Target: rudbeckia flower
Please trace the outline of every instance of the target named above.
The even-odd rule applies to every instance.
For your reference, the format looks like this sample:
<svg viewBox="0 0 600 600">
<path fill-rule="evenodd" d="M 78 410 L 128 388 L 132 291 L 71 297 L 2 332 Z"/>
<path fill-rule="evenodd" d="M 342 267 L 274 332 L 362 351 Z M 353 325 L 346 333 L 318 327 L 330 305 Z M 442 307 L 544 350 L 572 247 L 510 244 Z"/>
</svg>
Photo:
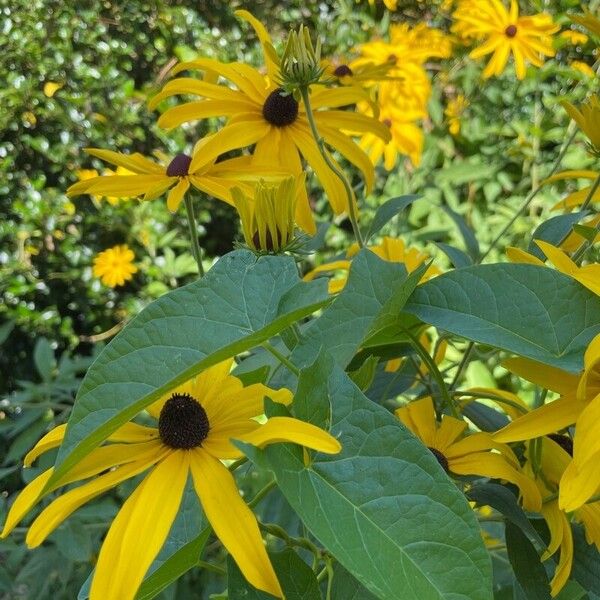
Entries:
<svg viewBox="0 0 600 600">
<path fill-rule="evenodd" d="M 266 176 L 274 172 L 250 165 L 246 156 L 227 160 L 215 164 L 216 156 L 205 158 L 204 148 L 209 138 L 204 138 L 196 144 L 194 155 L 196 159 L 194 164 L 191 156 L 182 153 L 177 155 L 163 164 L 159 164 L 138 153 L 128 155 L 101 149 L 86 149 L 87 153 L 119 167 L 127 169 L 131 174 L 118 173 L 88 178 L 68 187 L 67 196 L 86 194 L 127 198 L 143 196 L 143 200 L 152 200 L 162 196 L 168 189 L 167 206 L 171 212 L 175 212 L 191 185 L 211 196 L 232 204 L 231 189 L 235 185 L 244 186 L 244 180 L 256 180 L 263 172 Z"/>
<path fill-rule="evenodd" d="M 530 456 L 524 467 L 524 472 L 534 479 L 544 500 L 541 511 L 550 532 L 550 543 L 541 560 L 547 560 L 560 549 L 560 555 L 551 584 L 551 593 L 553 597 L 557 595 L 567 582 L 571 573 L 573 558 L 573 537 L 569 515 L 559 506 L 559 502 L 556 498 L 556 492 L 560 483 L 561 491 L 563 486 L 563 475 L 571 461 L 571 457 L 560 444 L 549 438 L 543 438 L 539 464 L 535 469 L 534 462 Z M 583 524 L 586 540 L 590 544 L 595 544 L 600 551 L 600 502 L 594 502 L 581 507 L 570 515 L 574 520 Z M 531 455 L 532 446 L 528 444 L 528 455 Z"/>
<path fill-rule="evenodd" d="M 348 209 L 347 195 L 342 181 L 327 165 L 311 132 L 304 105 L 281 89 L 279 68 L 274 58 L 270 37 L 263 25 L 246 11 L 236 11 L 237 15 L 250 22 L 256 31 L 264 50 L 267 70 L 267 77 L 251 66 L 240 63 L 224 63 L 211 59 L 199 59 L 177 65 L 171 72 L 176 74 L 186 70 L 201 70 L 211 77 L 221 76 L 236 87 L 187 77 L 174 79 L 167 83 L 162 91 L 150 101 L 150 108 L 156 107 L 162 100 L 175 95 L 186 94 L 198 96 L 203 99 L 171 108 L 165 111 L 158 120 L 159 126 L 170 129 L 187 122 L 213 117 L 225 117 L 229 120 L 210 140 L 201 153 L 196 154 L 190 165 L 192 171 L 200 163 L 232 150 L 256 144 L 253 153 L 253 164 L 277 166 L 298 177 L 302 172 L 301 155 L 310 164 L 320 182 L 335 213 L 340 214 Z M 373 166 L 364 153 L 354 142 L 351 136 L 367 132 L 389 139 L 389 130 L 375 119 L 346 110 L 331 110 L 370 99 L 364 91 L 354 87 L 327 89 L 321 86 L 313 86 L 310 98 L 319 134 L 330 147 L 335 149 L 363 173 L 368 191 L 372 188 L 374 177 Z M 305 192 L 297 207 L 296 221 L 306 232 L 315 233 L 315 225 Z"/>
<path fill-rule="evenodd" d="M 436 458 L 446 473 L 457 475 L 475 475 L 508 481 L 516 485 L 521 493 L 523 504 L 528 510 L 538 511 L 541 507 L 541 496 L 534 482 L 521 472 L 518 460 L 508 446 L 495 442 L 491 435 L 483 432 L 467 434 L 467 422 L 443 414 L 441 422 L 437 421 L 431 397 L 425 397 L 395 411 L 396 416 L 423 442 Z"/>
<path fill-rule="evenodd" d="M 508 11 L 500 0 L 468 0 L 460 5 L 453 15 L 455 22 L 453 30 L 463 36 L 486 40 L 483 44 L 470 53 L 471 58 L 477 59 L 492 53 L 492 57 L 483 72 L 483 77 L 488 78 L 494 75 L 499 75 L 503 72 L 511 52 L 514 58 L 517 79 L 524 79 L 526 72 L 526 61 L 538 67 L 543 65 L 542 56 L 555 56 L 551 35 L 561 28 L 553 22 L 551 15 L 543 13 L 531 16 L 519 16 L 519 8 L 517 0 L 512 0 Z"/>
<path fill-rule="evenodd" d="M 533 383 L 558 394 L 559 398 L 544 405 L 514 420 L 508 425 L 494 434 L 494 439 L 502 443 L 532 439 L 557 432 L 574 424 L 587 406 L 600 394 L 600 334 L 590 342 L 584 356 L 584 369 L 582 373 L 575 374 L 522 357 L 517 357 L 505 360 L 502 365 L 516 375 Z"/>
<path fill-rule="evenodd" d="M 266 551 L 255 517 L 238 492 L 233 475 L 220 460 L 242 458 L 242 453 L 230 442 L 234 438 L 260 447 L 277 442 L 293 442 L 321 452 L 336 453 L 341 449 L 339 442 L 328 433 L 310 424 L 288 417 L 274 417 L 261 424 L 254 419 L 263 413 L 263 402 L 266 395 L 276 402 L 289 403 L 292 395 L 287 389 L 273 390 L 259 383 L 244 387 L 239 379 L 230 375 L 232 359 L 209 368 L 193 379 L 179 386 L 146 410 L 157 422 L 153 427 L 130 423 L 121 427 L 108 438 L 108 443 L 92 451 L 53 486 L 54 490 L 67 484 L 96 477 L 64 493 L 49 504 L 31 524 L 26 537 L 28 547 L 35 548 L 72 513 L 88 501 L 118 484 L 145 471 L 151 470 L 125 502 L 110 527 L 100 551 L 90 592 L 90 600 L 132 600 L 148 569 L 163 545 L 178 511 L 187 481 L 190 475 L 206 516 L 214 531 L 252 585 L 279 598 L 284 597 Z M 1 537 L 6 537 L 37 501 L 52 472 L 52 468 L 40 475 L 24 488 L 11 507 Z M 67 426 L 59 426 L 47 434 L 24 459 L 28 466 L 41 454 L 61 444 Z"/>
<path fill-rule="evenodd" d="M 112 288 L 123 285 L 133 278 L 133 274 L 137 272 L 137 267 L 133 264 L 134 254 L 132 250 L 126 244 L 112 247 L 98 254 L 94 259 L 93 272 L 94 276 L 100 278 L 103 284 Z"/>
</svg>

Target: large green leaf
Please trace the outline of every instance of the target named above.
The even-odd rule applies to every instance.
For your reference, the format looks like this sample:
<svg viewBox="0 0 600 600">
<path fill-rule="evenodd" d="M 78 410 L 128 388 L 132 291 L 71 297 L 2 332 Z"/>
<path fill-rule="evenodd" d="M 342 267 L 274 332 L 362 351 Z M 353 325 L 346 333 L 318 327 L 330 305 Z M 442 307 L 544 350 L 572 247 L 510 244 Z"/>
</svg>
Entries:
<svg viewBox="0 0 600 600">
<path fill-rule="evenodd" d="M 328 302 L 325 281 L 319 281 L 308 284 L 300 281 L 294 259 L 290 257 L 257 257 L 249 251 L 236 251 L 221 258 L 204 278 L 165 295 L 144 309 L 103 351 L 88 371 L 80 389 L 57 460 L 53 478 L 49 485 L 106 438 L 112 432 L 175 386 L 210 366 L 255 346 L 275 335 L 293 322 L 308 315 Z"/>
<path fill-rule="evenodd" d="M 368 400 L 338 366 L 330 370 L 327 395 L 318 384 L 323 372 L 323 356 L 312 367 L 302 371 L 299 388 L 311 396 L 295 408 L 296 416 L 306 418 L 327 413 L 317 407 L 331 404 L 331 433 L 338 437 L 344 448 L 339 455 L 316 454 L 307 467 L 298 447 L 290 445 L 269 446 L 263 452 L 274 473 L 281 490 L 313 535 L 371 592 L 381 599 L 416 598 L 420 600 L 490 600 L 492 596 L 492 579 L 490 558 L 484 546 L 476 520 L 465 498 L 445 474 L 434 457 L 391 413 Z"/>
<path fill-rule="evenodd" d="M 539 266 L 516 264 L 496 264 L 475 266 L 453 271 L 433 279 L 418 287 L 404 309 L 417 316 L 423 321 L 473 341 L 488 344 L 572 372 L 581 371 L 583 364 L 583 354 L 590 340 L 600 332 L 600 298 L 571 278 L 555 270 Z"/>
</svg>

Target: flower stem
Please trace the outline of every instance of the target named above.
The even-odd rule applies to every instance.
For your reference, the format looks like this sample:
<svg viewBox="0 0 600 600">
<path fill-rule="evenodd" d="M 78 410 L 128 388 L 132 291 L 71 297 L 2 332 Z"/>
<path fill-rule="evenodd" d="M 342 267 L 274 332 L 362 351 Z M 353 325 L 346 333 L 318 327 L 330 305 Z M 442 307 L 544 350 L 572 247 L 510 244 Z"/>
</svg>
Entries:
<svg viewBox="0 0 600 600">
<path fill-rule="evenodd" d="M 594 182 L 583 204 L 581 205 L 580 210 L 581 212 L 585 210 L 589 205 L 591 203 L 595 193 L 600 185 L 600 174 Z M 593 241 L 586 240 L 580 247 L 573 255 L 572 259 L 576 264 L 580 261 L 585 253 L 593 243 Z M 596 225 L 595 229 L 598 230 L 600 223 Z M 565 240 L 561 240 L 561 242 Z"/>
<path fill-rule="evenodd" d="M 256 494 L 248 503 L 248 507 L 252 508 L 256 506 L 270 491 L 276 487 L 276 481 L 272 480 L 261 489 Z"/>
<path fill-rule="evenodd" d="M 198 267 L 199 276 L 203 277 L 205 273 L 202 262 L 202 254 L 198 239 L 196 220 L 193 207 L 192 200 L 189 194 L 186 194 L 184 198 L 189 229 L 192 247 L 192 252 Z"/>
<path fill-rule="evenodd" d="M 364 241 L 358 225 L 358 221 L 353 190 L 344 173 L 332 160 L 326 149 L 324 140 L 318 132 L 312 109 L 310 102 L 308 87 L 304 86 L 299 89 L 305 106 L 307 118 L 311 129 L 312 134 L 317 144 L 321 155 L 328 166 L 343 184 L 346 192 L 348 203 L 348 215 L 351 222 L 355 237 L 360 248 L 364 248 Z"/>
<path fill-rule="evenodd" d="M 297 376 L 301 375 L 300 374 L 300 370 L 290 361 L 274 347 L 268 342 L 264 342 L 262 345 L 265 350 L 266 350 L 276 358 L 289 370 Z"/>
</svg>

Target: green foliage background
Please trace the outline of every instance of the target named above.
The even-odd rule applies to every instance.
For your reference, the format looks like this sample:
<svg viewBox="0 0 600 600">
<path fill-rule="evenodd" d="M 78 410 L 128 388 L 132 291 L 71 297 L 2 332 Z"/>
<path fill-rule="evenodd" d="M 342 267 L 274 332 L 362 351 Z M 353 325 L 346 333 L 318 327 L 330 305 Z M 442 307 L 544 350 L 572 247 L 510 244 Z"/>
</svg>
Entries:
<svg viewBox="0 0 600 600">
<path fill-rule="evenodd" d="M 277 40 L 289 25 L 302 20 L 324 35 L 326 54 L 339 54 L 388 28 L 382 7 L 334 1 L 245 2 L 143 0 L 139 2 L 114 1 L 0 0 L 0 78 L 0 345 L 0 478 L 3 494 L 0 507 L 1 520 L 9 496 L 53 461 L 51 455 L 21 476 L 19 460 L 49 426 L 67 419 L 81 377 L 103 343 L 92 340 L 138 312 L 150 301 L 192 279 L 196 268 L 188 251 L 187 230 L 182 215 L 170 216 L 163 202 L 99 204 L 84 196 L 71 201 L 63 194 L 82 168 L 102 168 L 82 152 L 88 146 L 143 152 L 180 152 L 203 132 L 195 126 L 165 136 L 144 103 L 159 88 L 173 59 L 185 60 L 199 54 L 226 60 L 259 60 L 255 37 L 232 14 L 241 4 L 265 22 Z M 446 258 L 431 242 L 448 242 L 472 252 L 486 248 L 525 197 L 549 171 L 565 136 L 566 119 L 557 102 L 584 76 L 569 65 L 572 60 L 590 61 L 591 49 L 559 44 L 557 57 L 519 84 L 510 72 L 481 86 L 480 69 L 461 51 L 442 68 L 432 65 L 433 88 L 423 161 L 417 169 L 404 164 L 390 174 L 379 168 L 377 190 L 365 202 L 373 210 L 387 197 L 416 192 L 424 194 L 396 230 L 437 257 L 442 266 Z M 78 512 L 44 547 L 30 554 L 25 550 L 22 531 L 0 545 L 0 593 L 8 598 L 75 598 L 90 569 L 100 537 L 128 489 L 126 485 L 117 494 Z M 127 286 L 109 291 L 90 275 L 95 254 L 119 242 L 133 247 L 140 270 Z M 238 234 L 234 212 L 222 202 L 202 206 L 203 246 L 212 258 L 230 251 Z M 551 215 L 550 208 L 568 184 L 546 188 L 504 241 L 528 239 L 535 226 Z M 164 594 L 164 598 L 205 598 L 222 590 L 210 572 L 193 570 Z M 448 21 L 436 3 L 402 2 L 395 18 L 448 28 Z M 445 102 L 459 90 L 471 99 L 460 137 L 449 135 L 443 112 Z M 271 520 L 299 527 L 287 503 L 279 497 L 262 507 Z M 330 227 L 324 257 L 335 255 L 348 239 L 346 222 Z M 564 159 L 563 168 L 586 168 L 590 161 L 581 145 L 574 145 Z M 543 6 L 564 23 L 566 11 L 580 7 L 575 0 L 555 0 Z M 312 187 L 313 199 L 324 220 L 329 218 L 318 188 Z M 51 98 L 43 92 L 47 81 L 63 85 Z M 262 484 L 251 476 L 242 482 L 250 494 Z M 583 80 L 574 97 L 583 97 L 589 85 Z M 531 11 L 543 9 L 532 2 Z"/>
</svg>

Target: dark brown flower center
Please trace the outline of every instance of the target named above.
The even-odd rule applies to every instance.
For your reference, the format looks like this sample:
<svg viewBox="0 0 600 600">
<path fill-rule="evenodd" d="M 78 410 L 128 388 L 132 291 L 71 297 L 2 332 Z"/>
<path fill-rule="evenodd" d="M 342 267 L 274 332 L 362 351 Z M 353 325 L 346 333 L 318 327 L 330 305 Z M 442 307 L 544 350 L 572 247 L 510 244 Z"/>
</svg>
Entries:
<svg viewBox="0 0 600 600">
<path fill-rule="evenodd" d="M 512 38 L 516 36 L 517 32 L 517 28 L 515 25 L 511 24 L 512 25 L 507 26 L 505 30 L 505 34 L 507 37 Z"/>
<path fill-rule="evenodd" d="M 564 450 L 571 456 L 573 456 L 573 440 L 569 436 L 560 434 L 550 434 L 546 437 L 548 437 L 558 444 Z"/>
<path fill-rule="evenodd" d="M 437 449 L 432 447 L 427 447 L 430 451 L 435 457 L 440 465 L 444 470 L 447 474 L 449 471 L 449 464 L 447 459 L 444 454 Z"/>
<path fill-rule="evenodd" d="M 348 65 L 342 64 L 338 66 L 337 66 L 333 73 L 336 77 L 341 77 L 354 75 L 352 70 Z"/>
<path fill-rule="evenodd" d="M 394 54 L 389 54 L 386 61 L 394 64 L 396 64 L 397 60 L 397 56 Z"/>
<path fill-rule="evenodd" d="M 263 248 L 263 245 L 261 245 L 260 238 L 258 231 L 257 231 L 252 238 L 253 240 L 254 247 L 258 250 L 265 252 L 272 252 L 275 248 L 270 230 L 266 232 L 266 242 Z M 277 230 L 277 236 L 278 247 L 281 243 L 281 236 L 279 230 Z"/>
<path fill-rule="evenodd" d="M 264 103 L 262 111 L 264 117 L 267 122 L 277 127 L 282 127 L 290 125 L 297 119 L 299 106 L 298 103 L 291 94 L 286 94 L 280 87 L 269 94 Z"/>
<path fill-rule="evenodd" d="M 184 176 L 188 175 L 188 170 L 192 160 L 190 156 L 182 153 L 177 155 L 173 159 L 169 164 L 166 171 L 166 175 L 169 177 Z"/>
<path fill-rule="evenodd" d="M 165 445 L 175 449 L 190 449 L 200 446 L 208 435 L 210 428 L 207 413 L 200 403 L 190 395 L 175 393 L 165 403 L 160 413 L 158 427 L 160 438 Z"/>
</svg>

